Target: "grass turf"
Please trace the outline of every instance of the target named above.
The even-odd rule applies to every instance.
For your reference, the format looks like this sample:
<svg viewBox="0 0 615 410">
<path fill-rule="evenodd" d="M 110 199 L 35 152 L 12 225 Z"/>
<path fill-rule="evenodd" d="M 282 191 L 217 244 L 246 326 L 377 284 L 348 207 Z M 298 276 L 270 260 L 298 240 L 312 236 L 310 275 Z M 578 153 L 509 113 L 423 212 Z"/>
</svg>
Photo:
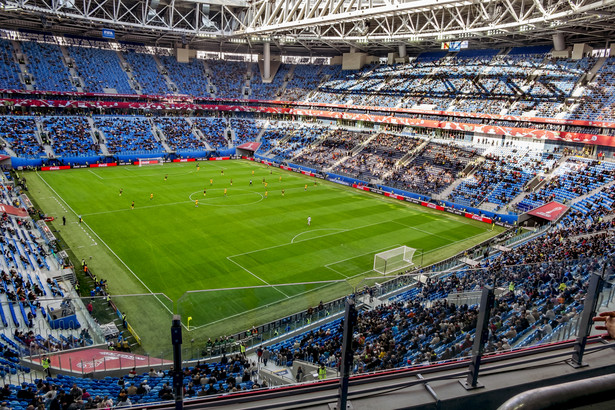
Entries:
<svg viewBox="0 0 615 410">
<path fill-rule="evenodd" d="M 141 295 L 114 298 L 144 341 L 145 349 L 153 354 L 169 345 L 166 335 L 172 312 L 180 313 L 184 322 L 191 316 L 191 336 L 200 340 L 236 331 L 313 306 L 320 301 L 348 294 L 367 277 L 378 276 L 372 270 L 374 253 L 403 245 L 421 249 L 415 255 L 415 263 L 427 264 L 442 259 L 498 233 L 485 224 L 351 189 L 335 184 L 315 179 L 246 161 L 200 162 L 200 169 L 193 163 L 160 166 L 81 169 L 36 174 L 28 176 L 30 192 L 44 211 L 59 218 L 65 214 L 70 222 L 64 227 L 58 219 L 54 225 L 79 259 L 84 258 L 98 276 L 109 280 L 111 293 Z M 84 223 L 78 225 L 76 215 L 82 215 Z M 306 225 L 308 215 L 312 218 L 311 226 Z"/>
</svg>

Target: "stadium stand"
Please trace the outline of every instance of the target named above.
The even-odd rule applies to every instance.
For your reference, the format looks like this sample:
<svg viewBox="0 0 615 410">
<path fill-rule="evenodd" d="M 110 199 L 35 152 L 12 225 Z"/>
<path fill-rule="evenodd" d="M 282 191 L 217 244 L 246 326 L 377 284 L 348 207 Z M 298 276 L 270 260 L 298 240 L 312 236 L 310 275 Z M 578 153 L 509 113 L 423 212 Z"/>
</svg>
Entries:
<svg viewBox="0 0 615 410">
<path fill-rule="evenodd" d="M 180 94 L 185 94 L 194 96 L 209 97 L 209 83 L 206 74 L 206 69 L 204 61 L 199 59 L 193 59 L 188 63 L 179 63 L 175 57 L 171 56 L 160 56 L 160 60 L 167 69 L 168 75 L 177 87 Z"/>
<path fill-rule="evenodd" d="M 238 99 L 247 97 L 243 94 L 243 90 L 246 84 L 245 77 L 248 71 L 248 67 L 246 63 L 242 62 L 222 61 L 207 60 L 206 62 L 212 73 L 211 81 L 216 88 L 216 96 L 220 98 L 236 98 Z"/>
<path fill-rule="evenodd" d="M 37 129 L 35 118 L 28 116 L 19 117 L 13 116 L 2 116 L 0 119 L 0 132 L 4 140 L 9 144 L 11 148 L 18 156 L 28 158 L 37 158 L 44 154 L 43 150 L 36 135 Z"/>
<path fill-rule="evenodd" d="M 157 95 L 165 95 L 170 93 L 163 75 L 159 71 L 158 66 L 153 56 L 150 54 L 143 53 L 138 50 L 128 50 L 123 53 L 124 58 L 129 64 L 135 77 L 141 88 L 142 94 Z"/>
<path fill-rule="evenodd" d="M 206 144 L 195 136 L 193 132 L 193 127 L 186 119 L 182 118 L 165 117 L 157 119 L 154 122 L 157 127 L 160 128 L 166 137 L 168 145 L 178 152 L 185 151 L 202 150 L 206 148 Z"/>
<path fill-rule="evenodd" d="M 115 51 L 97 48 L 69 46 L 68 49 L 75 62 L 77 71 L 80 77 L 85 83 L 84 89 L 85 91 L 102 93 L 114 91 L 121 94 L 134 94 L 134 90 L 130 86 L 126 73 L 121 66 L 120 61 Z"/>
<path fill-rule="evenodd" d="M 87 119 L 82 117 L 46 117 L 42 120 L 42 124 L 47 133 L 48 137 L 52 143 L 52 147 L 56 156 L 96 156 L 100 151 L 97 143 L 95 144 L 90 133 L 90 127 Z"/>
<path fill-rule="evenodd" d="M 68 69 L 63 62 L 64 58 L 58 45 L 40 42 L 29 41 L 21 43 L 21 47 L 28 60 L 28 70 L 34 76 L 35 82 L 35 89 L 39 90 L 62 91 L 77 91 L 77 90 L 71 79 Z"/>
<path fill-rule="evenodd" d="M 156 152 L 162 152 L 163 148 L 157 138 L 153 135 L 150 123 L 147 119 L 140 117 L 105 117 L 95 116 L 94 121 L 95 127 L 104 133 L 106 140 L 106 144 L 110 152 L 120 154 L 132 153 L 133 154 L 140 154 Z"/>
<path fill-rule="evenodd" d="M 228 141 L 225 137 L 227 126 L 227 122 L 225 118 L 193 118 L 192 120 L 194 125 L 202 132 L 210 146 L 215 149 L 222 148 L 226 148 L 228 145 Z"/>
<path fill-rule="evenodd" d="M 1 69 L 0 78 L 0 87 L 6 89 L 22 89 L 24 87 L 19 78 L 19 68 L 14 58 L 13 47 L 9 40 L 0 39 L 0 65 Z"/>
</svg>

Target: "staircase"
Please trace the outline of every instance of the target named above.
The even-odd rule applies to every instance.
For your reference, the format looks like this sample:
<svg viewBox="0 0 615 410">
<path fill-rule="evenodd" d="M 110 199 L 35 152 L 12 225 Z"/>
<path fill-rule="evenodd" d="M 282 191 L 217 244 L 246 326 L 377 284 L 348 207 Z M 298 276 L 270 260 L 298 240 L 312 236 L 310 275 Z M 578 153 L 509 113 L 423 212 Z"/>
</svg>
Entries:
<svg viewBox="0 0 615 410">
<path fill-rule="evenodd" d="M 159 128 L 157 126 L 154 122 L 152 118 L 149 118 L 148 121 L 151 127 L 151 131 L 153 136 L 159 141 L 167 153 L 174 152 L 174 149 L 171 148 L 166 141 L 166 137 L 162 130 Z"/>
<path fill-rule="evenodd" d="M 122 53 L 118 50 L 115 50 L 121 65 L 126 74 L 129 79 L 129 83 L 131 87 L 135 92 L 136 94 L 140 95 L 142 94 L 142 90 L 141 86 L 136 79 L 133 74 L 132 69 L 129 63 L 125 59 Z"/>
<path fill-rule="evenodd" d="M 192 134 L 198 139 L 204 143 L 206 147 L 206 149 L 212 151 L 213 149 L 209 144 L 206 138 L 200 129 L 194 126 L 194 123 L 190 117 L 187 117 L 186 120 L 190 125 L 191 126 Z"/>
<path fill-rule="evenodd" d="M 21 73 L 20 78 L 22 82 L 26 85 L 26 90 L 34 90 L 34 77 L 28 74 L 27 66 L 28 62 L 27 57 L 23 52 L 20 45 L 19 41 L 12 40 L 11 43 L 15 52 L 14 59 L 18 64 Z M 27 77 L 30 81 L 28 83 L 26 80 Z"/>
<path fill-rule="evenodd" d="M 60 49 L 64 58 L 63 59 L 64 64 L 67 68 L 74 83 L 75 81 L 79 84 L 75 84 L 76 88 L 78 92 L 84 92 L 84 88 L 85 84 L 83 80 L 78 74 L 74 67 L 68 67 L 70 66 L 69 62 L 73 61 L 73 60 L 65 46 L 60 46 Z"/>
<path fill-rule="evenodd" d="M 373 133 L 373 135 L 371 136 L 362 143 L 353 148 L 348 156 L 344 156 L 330 166 L 326 168 L 325 167 L 325 171 L 330 171 L 344 162 L 348 159 L 355 156 L 356 155 L 360 152 L 362 151 L 365 146 L 379 135 L 379 133 Z"/>
<path fill-rule="evenodd" d="M 615 184 L 615 180 L 596 188 L 589 192 L 570 201 L 570 205 L 580 202 L 587 198 L 592 196 L 593 195 L 598 193 L 603 190 L 611 187 Z"/>
<path fill-rule="evenodd" d="M 172 93 L 176 95 L 179 94 L 177 85 L 174 83 L 168 75 L 168 73 L 166 69 L 160 60 L 157 55 L 153 55 L 153 57 L 156 63 L 158 70 L 163 76 L 167 85 L 167 88 L 172 91 Z"/>
</svg>

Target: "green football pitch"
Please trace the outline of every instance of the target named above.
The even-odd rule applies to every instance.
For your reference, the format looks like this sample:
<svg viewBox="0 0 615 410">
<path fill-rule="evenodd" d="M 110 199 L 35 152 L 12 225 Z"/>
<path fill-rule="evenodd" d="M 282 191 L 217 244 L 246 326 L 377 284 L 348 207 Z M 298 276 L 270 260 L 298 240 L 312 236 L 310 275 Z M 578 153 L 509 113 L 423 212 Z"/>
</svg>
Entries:
<svg viewBox="0 0 615 410">
<path fill-rule="evenodd" d="M 167 164 L 163 166 L 97 168 L 26 174 L 30 194 L 45 213 L 57 218 L 53 225 L 78 260 L 86 259 L 93 272 L 108 281 L 111 294 L 143 340 L 145 351 L 169 348 L 168 331 L 172 313 L 181 314 L 183 324 L 191 317 L 189 337 L 200 340 L 250 328 L 352 292 L 354 288 L 381 276 L 372 270 L 375 253 L 404 245 L 418 249 L 414 261 L 425 265 L 443 259 L 499 233 L 500 229 L 478 222 L 313 178 L 247 161 L 211 161 L 199 163 Z M 61 216 L 67 216 L 67 226 L 62 225 Z M 82 225 L 77 222 L 78 214 L 84 219 Z"/>
</svg>

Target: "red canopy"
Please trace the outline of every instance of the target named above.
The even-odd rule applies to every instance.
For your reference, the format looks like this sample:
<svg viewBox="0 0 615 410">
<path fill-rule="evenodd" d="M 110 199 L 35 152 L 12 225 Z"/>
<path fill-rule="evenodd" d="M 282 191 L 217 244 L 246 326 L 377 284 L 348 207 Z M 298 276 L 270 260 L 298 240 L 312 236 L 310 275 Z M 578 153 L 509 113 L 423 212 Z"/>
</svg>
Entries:
<svg viewBox="0 0 615 410">
<path fill-rule="evenodd" d="M 530 215 L 545 219 L 549 221 L 553 221 L 558 219 L 562 215 L 570 208 L 563 204 L 553 201 L 544 205 L 534 209 L 527 214 Z"/>
</svg>

